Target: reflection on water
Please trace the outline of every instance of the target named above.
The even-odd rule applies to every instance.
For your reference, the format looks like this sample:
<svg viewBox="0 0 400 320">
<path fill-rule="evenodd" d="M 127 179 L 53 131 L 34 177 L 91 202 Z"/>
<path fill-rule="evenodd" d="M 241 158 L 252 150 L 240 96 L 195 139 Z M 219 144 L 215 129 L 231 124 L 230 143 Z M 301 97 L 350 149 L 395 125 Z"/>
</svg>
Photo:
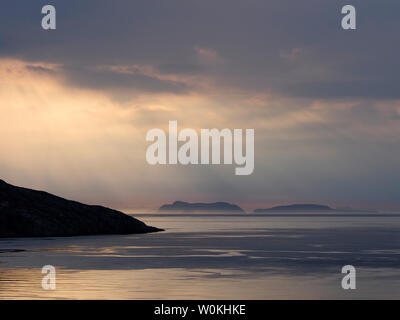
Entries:
<svg viewBox="0 0 400 320">
<path fill-rule="evenodd" d="M 394 284 L 379 276 L 378 270 L 364 270 L 358 281 L 367 285 L 359 285 L 359 292 L 343 291 L 339 286 L 341 278 L 338 274 L 326 276 L 300 276 L 280 275 L 277 270 L 271 272 L 261 273 L 242 272 L 238 270 L 205 269 L 199 270 L 171 269 L 111 270 L 75 270 L 57 269 L 57 288 L 54 292 L 41 289 L 41 279 L 42 275 L 40 269 L 0 269 L 0 298 L 11 299 L 262 299 L 305 299 L 354 298 L 370 298 L 372 291 L 375 297 L 390 299 L 399 298 L 399 294 L 392 295 L 399 287 L 399 283 Z M 398 277 L 398 272 L 388 269 L 385 277 Z M 386 288 L 382 288 L 382 282 L 387 284 Z"/>
<path fill-rule="evenodd" d="M 400 216 L 380 217 L 362 217 L 358 216 L 336 217 L 205 216 L 171 215 L 167 216 L 144 215 L 139 218 L 152 225 L 167 228 L 166 232 L 153 234 L 34 239 L 0 239 L 0 299 L 263 299 L 396 298 L 400 298 Z M 357 290 L 345 291 L 341 289 L 341 267 L 347 264 L 353 264 L 357 270 Z M 57 291 L 44 291 L 41 286 L 42 276 L 41 267 L 48 264 L 55 265 L 57 272 Z"/>
</svg>

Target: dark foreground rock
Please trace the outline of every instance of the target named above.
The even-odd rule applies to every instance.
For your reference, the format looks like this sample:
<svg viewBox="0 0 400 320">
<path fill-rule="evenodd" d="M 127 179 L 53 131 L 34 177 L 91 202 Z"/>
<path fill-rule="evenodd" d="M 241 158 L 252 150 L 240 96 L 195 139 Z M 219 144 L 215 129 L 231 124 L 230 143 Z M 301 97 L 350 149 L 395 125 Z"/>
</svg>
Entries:
<svg viewBox="0 0 400 320">
<path fill-rule="evenodd" d="M 160 207 L 158 211 L 179 212 L 244 212 L 244 210 L 237 205 L 224 202 L 206 203 L 191 203 L 180 201 L 176 201 L 172 204 L 166 204 Z"/>
<path fill-rule="evenodd" d="M 149 226 L 140 221 L 121 212 L 100 206 L 87 205 L 77 202 L 64 199 L 42 191 L 38 191 L 14 186 L 0 180 L 0 237 L 57 237 L 87 235 L 112 234 L 126 234 L 155 232 L 163 230 Z"/>
</svg>

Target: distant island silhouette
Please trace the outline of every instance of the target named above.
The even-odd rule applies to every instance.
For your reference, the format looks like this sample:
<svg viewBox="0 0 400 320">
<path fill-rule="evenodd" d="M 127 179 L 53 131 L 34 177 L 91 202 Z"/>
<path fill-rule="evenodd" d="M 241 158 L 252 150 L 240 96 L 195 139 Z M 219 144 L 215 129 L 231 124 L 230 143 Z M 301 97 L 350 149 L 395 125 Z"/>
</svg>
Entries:
<svg viewBox="0 0 400 320">
<path fill-rule="evenodd" d="M 270 208 L 260 209 L 256 209 L 252 212 L 254 213 L 277 212 L 322 212 L 343 213 L 375 213 L 379 212 L 375 210 L 358 209 L 354 209 L 351 207 L 342 207 L 332 208 L 326 205 L 316 204 L 291 204 L 289 205 L 285 205 L 275 206 Z"/>
<path fill-rule="evenodd" d="M 180 201 L 176 201 L 171 204 L 165 204 L 160 207 L 158 211 L 165 212 L 241 212 L 245 213 L 243 209 L 236 205 L 225 202 L 205 203 L 191 203 Z"/>
<path fill-rule="evenodd" d="M 254 210 L 254 213 L 260 213 L 274 211 L 286 212 L 303 211 L 336 211 L 328 206 L 316 204 L 293 204 L 291 205 L 275 206 L 275 207 L 264 209 L 258 209 Z"/>
<path fill-rule="evenodd" d="M 89 235 L 112 234 L 126 234 L 156 232 L 164 230 L 149 226 L 138 220 L 121 212 L 100 206 L 87 205 L 77 202 L 64 199 L 42 191 L 38 191 L 14 186 L 0 180 L 0 237 L 56 237 Z"/>
</svg>

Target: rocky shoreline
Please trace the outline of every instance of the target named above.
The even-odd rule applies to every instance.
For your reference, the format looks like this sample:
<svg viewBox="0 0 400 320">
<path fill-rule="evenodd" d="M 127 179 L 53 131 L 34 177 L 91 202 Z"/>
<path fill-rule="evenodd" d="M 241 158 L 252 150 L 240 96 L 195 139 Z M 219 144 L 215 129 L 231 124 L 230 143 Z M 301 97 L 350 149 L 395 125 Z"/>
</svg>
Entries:
<svg viewBox="0 0 400 320">
<path fill-rule="evenodd" d="M 14 186 L 0 180 L 0 238 L 17 237 L 61 237 L 90 235 L 123 234 L 145 233 L 162 231 L 164 230 L 149 226 L 139 220 L 125 214 L 119 211 L 100 206 L 88 205 L 62 198 L 42 191 L 38 191 Z"/>
</svg>

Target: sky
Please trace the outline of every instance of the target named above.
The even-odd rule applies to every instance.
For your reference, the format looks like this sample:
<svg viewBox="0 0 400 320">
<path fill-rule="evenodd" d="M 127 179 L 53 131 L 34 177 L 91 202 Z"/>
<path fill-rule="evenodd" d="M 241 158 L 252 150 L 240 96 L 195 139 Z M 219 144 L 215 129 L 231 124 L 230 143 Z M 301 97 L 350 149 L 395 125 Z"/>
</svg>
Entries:
<svg viewBox="0 0 400 320">
<path fill-rule="evenodd" d="M 155 209 L 164 203 L 179 200 L 200 202 L 225 201 L 236 203 L 248 210 L 288 203 L 316 203 L 393 211 L 400 211 L 400 84 L 398 80 L 400 48 L 398 39 L 400 3 L 396 1 L 356 0 L 322 2 L 317 0 L 288 1 L 226 0 L 115 0 L 55 1 L 2 0 L 0 7 L 0 178 L 10 183 L 51 192 L 64 197 L 92 204 L 100 204 L 119 209 Z M 150 166 L 146 161 L 146 132 L 154 128 L 167 128 L 169 120 L 177 120 L 179 128 L 255 129 L 255 170 L 251 176 L 235 176 L 234 165 L 194 166 Z M 41 28 L 41 7 L 47 4 L 53 4 L 57 11 L 57 30 L 46 31 Z M 347 4 L 353 4 L 357 11 L 357 30 L 341 29 L 341 7 Z"/>
</svg>

